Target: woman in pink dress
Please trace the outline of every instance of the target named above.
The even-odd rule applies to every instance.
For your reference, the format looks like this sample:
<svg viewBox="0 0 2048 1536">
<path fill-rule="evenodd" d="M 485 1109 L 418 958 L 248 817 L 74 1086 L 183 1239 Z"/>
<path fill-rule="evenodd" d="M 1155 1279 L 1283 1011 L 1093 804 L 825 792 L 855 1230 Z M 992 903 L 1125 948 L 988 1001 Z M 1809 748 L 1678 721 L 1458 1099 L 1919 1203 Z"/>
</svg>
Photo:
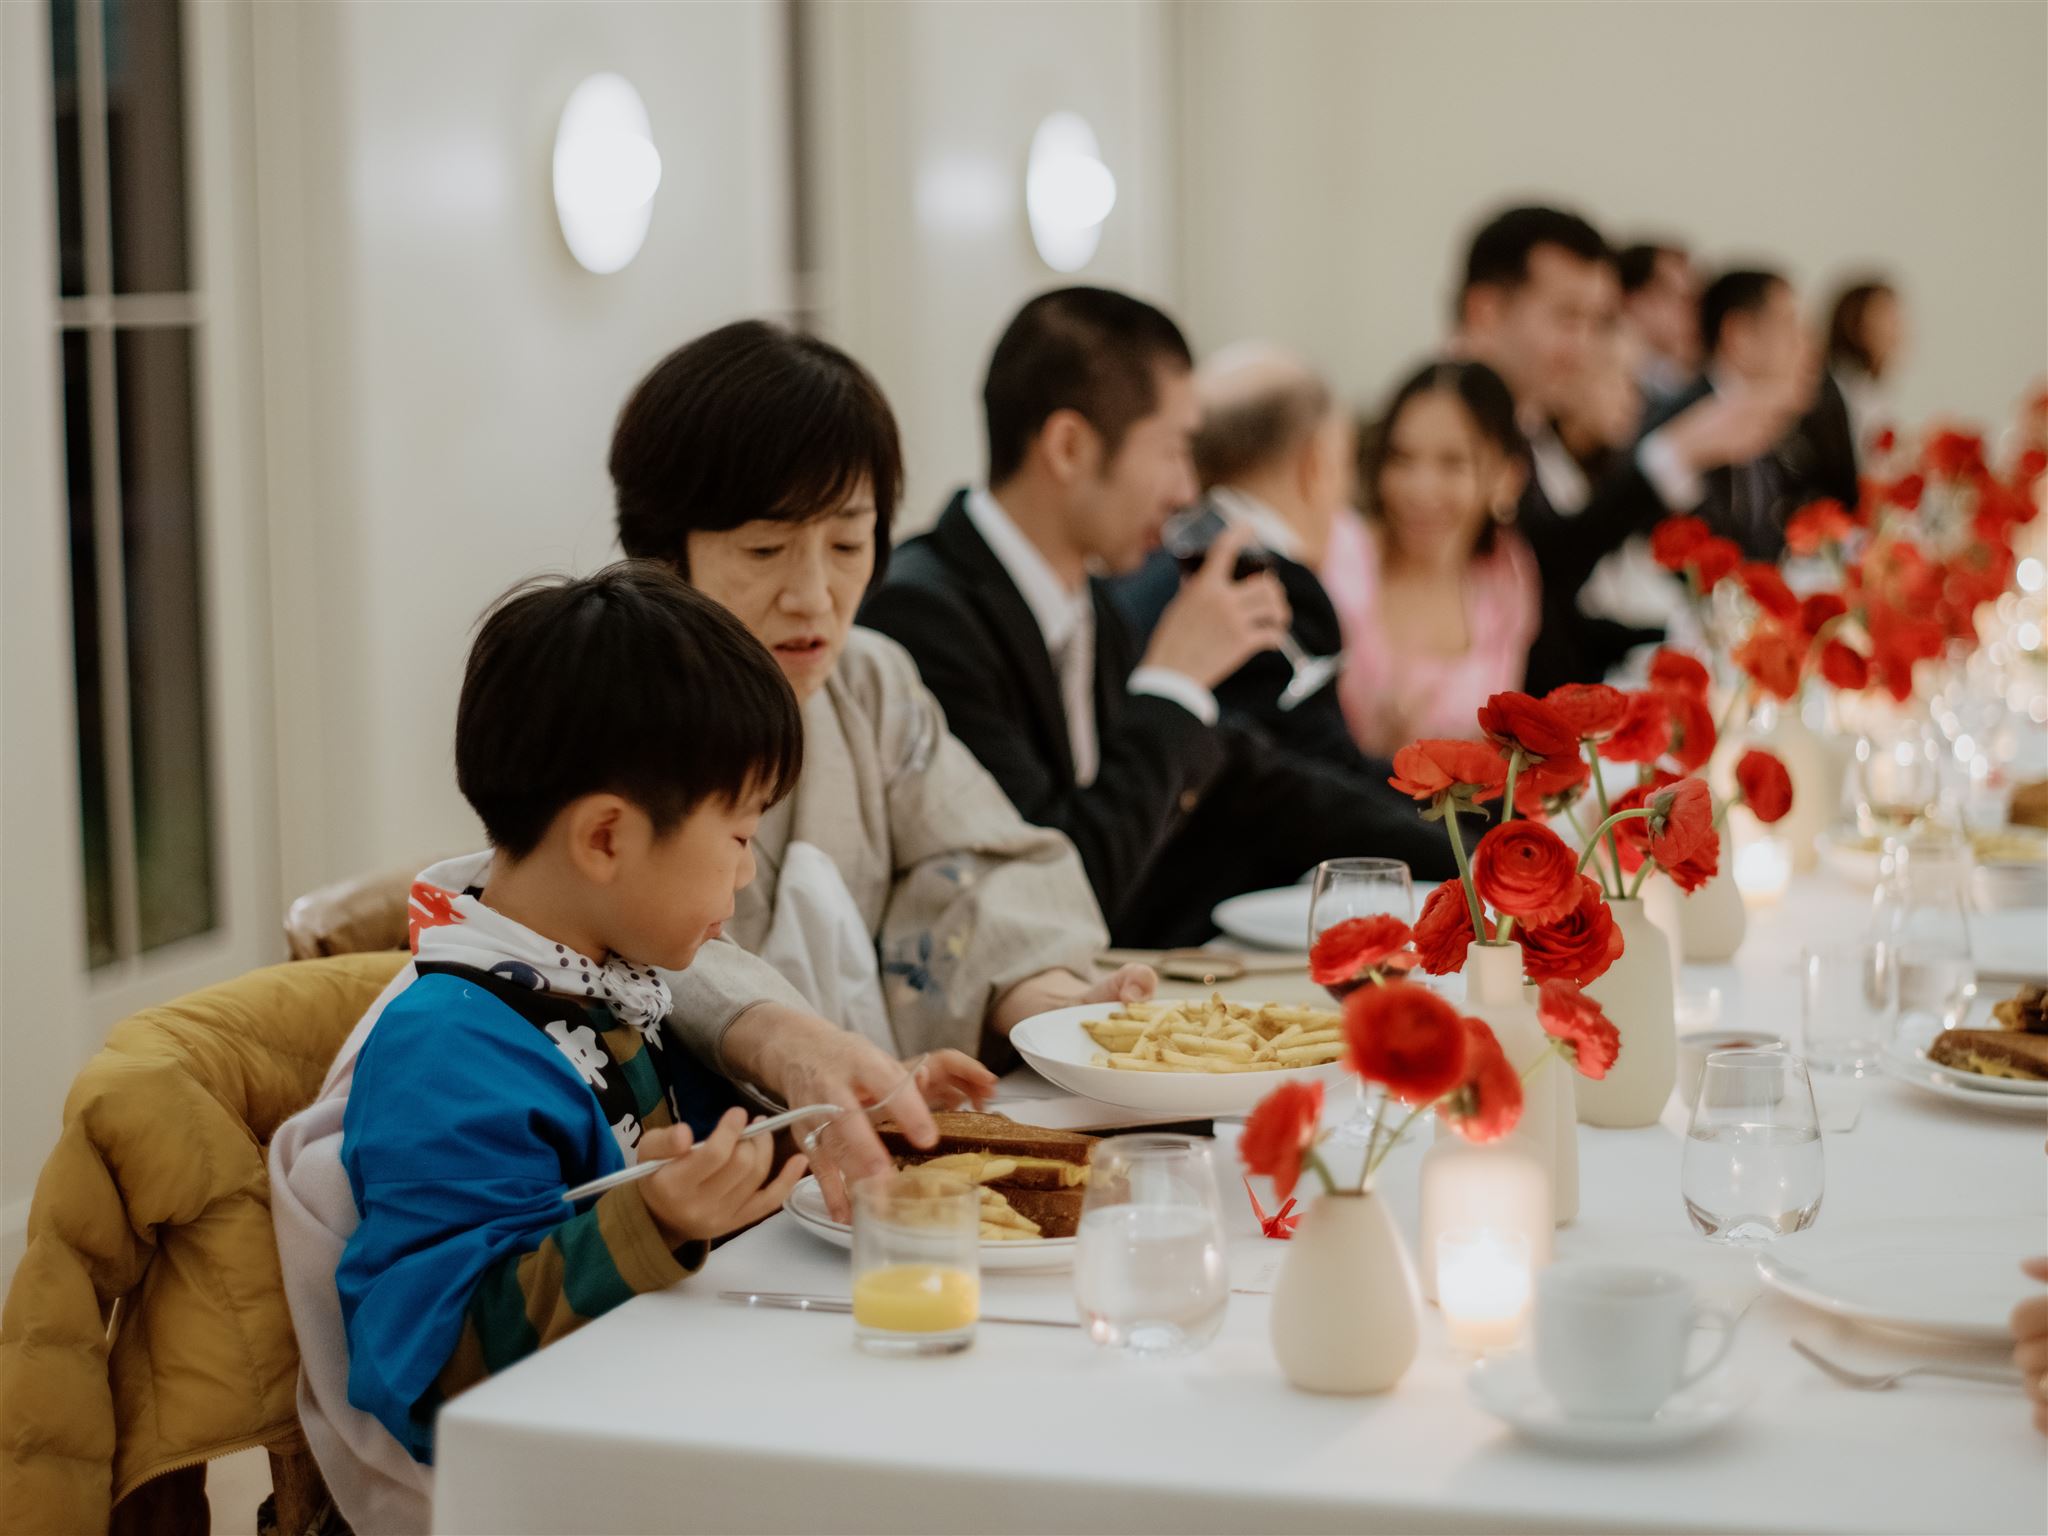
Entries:
<svg viewBox="0 0 2048 1536">
<path fill-rule="evenodd" d="M 1527 471 L 1527 453 L 1507 387 L 1490 368 L 1470 361 L 1430 364 L 1405 382 L 1365 442 L 1360 487 L 1365 516 L 1339 519 L 1321 572 L 1342 624 L 1347 658 L 1338 691 L 1350 729 L 1364 753 L 1384 758 L 1417 737 L 1474 737 L 1476 709 L 1493 693 L 1520 688 L 1539 617 L 1539 579 L 1529 547 L 1509 526 Z"/>
</svg>

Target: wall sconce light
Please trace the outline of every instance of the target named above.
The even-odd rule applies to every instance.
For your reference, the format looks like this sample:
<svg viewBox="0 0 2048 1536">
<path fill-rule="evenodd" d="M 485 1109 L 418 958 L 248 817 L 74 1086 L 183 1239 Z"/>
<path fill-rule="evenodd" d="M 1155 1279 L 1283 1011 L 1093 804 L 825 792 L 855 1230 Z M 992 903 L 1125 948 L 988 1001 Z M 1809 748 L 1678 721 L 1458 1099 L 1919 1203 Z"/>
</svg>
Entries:
<svg viewBox="0 0 2048 1536">
<path fill-rule="evenodd" d="M 1089 123 L 1075 112 L 1057 112 L 1046 117 L 1034 131 L 1025 177 L 1026 210 L 1033 242 L 1041 258 L 1055 271 L 1073 273 L 1091 261 L 1099 245 L 1104 224 L 1116 203 L 1116 178 L 1100 157 L 1098 141 Z"/>
<path fill-rule="evenodd" d="M 648 231 L 662 168 L 642 98 L 631 83 L 617 73 L 598 73 L 583 80 L 571 94 L 561 114 L 554 143 L 552 176 L 555 205 L 564 239 L 577 262 L 592 273 L 607 274 L 622 270 L 640 250 Z"/>
</svg>

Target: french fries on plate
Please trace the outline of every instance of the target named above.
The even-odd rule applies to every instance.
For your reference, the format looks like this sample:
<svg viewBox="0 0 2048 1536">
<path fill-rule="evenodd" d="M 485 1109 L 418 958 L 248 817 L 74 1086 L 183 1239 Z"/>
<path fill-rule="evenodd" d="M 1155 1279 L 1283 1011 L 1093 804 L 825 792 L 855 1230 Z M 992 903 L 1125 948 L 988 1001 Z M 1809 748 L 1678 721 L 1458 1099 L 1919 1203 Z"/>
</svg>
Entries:
<svg viewBox="0 0 2048 1536">
<path fill-rule="evenodd" d="M 1126 1005 L 1108 1017 L 1082 1026 L 1100 1050 L 1093 1058 L 1094 1066 L 1131 1071 L 1225 1073 L 1265 1072 L 1337 1062 L 1345 1051 L 1339 1015 L 1331 1011 L 1298 1005 L 1231 1003 L 1214 994 L 1206 1001 L 1156 1001 Z"/>
</svg>

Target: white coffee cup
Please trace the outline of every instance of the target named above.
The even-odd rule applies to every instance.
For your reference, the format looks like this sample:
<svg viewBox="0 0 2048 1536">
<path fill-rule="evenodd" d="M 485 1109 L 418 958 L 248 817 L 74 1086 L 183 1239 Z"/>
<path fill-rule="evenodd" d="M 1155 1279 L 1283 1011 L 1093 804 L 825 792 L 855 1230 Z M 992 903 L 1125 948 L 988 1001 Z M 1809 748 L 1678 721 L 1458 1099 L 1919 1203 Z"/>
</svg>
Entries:
<svg viewBox="0 0 2048 1536">
<path fill-rule="evenodd" d="M 1589 1418 L 1643 1418 L 1655 1414 L 1674 1393 L 1699 1381 L 1721 1363 L 1733 1343 L 1735 1318 L 1725 1312 L 1696 1306 L 1692 1284 L 1676 1273 L 1657 1269 L 1610 1264 L 1564 1264 L 1545 1270 L 1538 1279 L 1534 1334 L 1536 1370 L 1544 1386 L 1570 1415 Z M 1688 1372 L 1686 1362 L 1694 1332 L 1709 1322 L 1721 1328 L 1720 1341 L 1707 1360 Z"/>
</svg>

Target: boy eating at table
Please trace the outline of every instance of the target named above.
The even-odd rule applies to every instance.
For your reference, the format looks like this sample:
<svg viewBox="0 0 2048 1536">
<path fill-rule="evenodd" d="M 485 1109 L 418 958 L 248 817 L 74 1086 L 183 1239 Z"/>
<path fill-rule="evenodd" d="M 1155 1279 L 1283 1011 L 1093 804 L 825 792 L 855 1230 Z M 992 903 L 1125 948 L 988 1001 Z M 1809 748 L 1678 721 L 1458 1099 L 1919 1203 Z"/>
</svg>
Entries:
<svg viewBox="0 0 2048 1536">
<path fill-rule="evenodd" d="M 409 912 L 414 957 L 344 1048 L 337 1072 L 351 1071 L 339 1156 L 359 1219 L 332 1275 L 346 1344 L 347 1402 L 382 1424 L 396 1448 L 322 1392 L 319 1334 L 293 1301 L 307 1366 L 299 1394 L 312 1445 L 345 1517 L 422 1522 L 436 1408 L 448 1398 L 638 1294 L 664 1288 L 703 1265 L 710 1241 L 778 1210 L 805 1168 L 793 1158 L 771 1182 L 768 1138 L 740 1139 L 748 1119 L 727 1085 L 662 1037 L 671 997 L 656 968 L 683 969 L 718 931 L 755 869 L 750 844 L 761 816 L 797 781 L 803 740 L 795 698 L 770 654 L 721 607 L 654 565 L 624 562 L 585 579 L 537 581 L 504 600 L 481 624 L 461 691 L 454 744 L 459 785 L 489 834 L 491 852 L 431 867 L 412 887 Z M 569 1206 L 566 1189 L 651 1156 L 670 1159 L 659 1173 Z"/>
</svg>

